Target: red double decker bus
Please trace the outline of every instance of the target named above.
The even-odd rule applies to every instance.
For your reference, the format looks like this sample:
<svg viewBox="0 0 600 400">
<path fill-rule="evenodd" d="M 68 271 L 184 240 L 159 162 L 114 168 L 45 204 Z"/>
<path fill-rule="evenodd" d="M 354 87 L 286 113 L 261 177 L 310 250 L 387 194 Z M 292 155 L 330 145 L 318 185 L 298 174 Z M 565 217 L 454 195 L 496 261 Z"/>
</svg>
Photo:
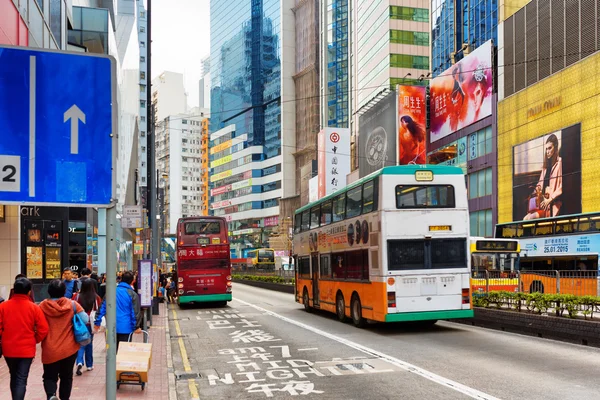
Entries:
<svg viewBox="0 0 600 400">
<path fill-rule="evenodd" d="M 190 217 L 179 219 L 177 230 L 177 282 L 178 304 L 182 304 L 206 302 L 219 302 L 223 306 L 232 300 L 230 249 L 228 239 L 227 224 L 225 219 L 220 217 Z"/>
</svg>

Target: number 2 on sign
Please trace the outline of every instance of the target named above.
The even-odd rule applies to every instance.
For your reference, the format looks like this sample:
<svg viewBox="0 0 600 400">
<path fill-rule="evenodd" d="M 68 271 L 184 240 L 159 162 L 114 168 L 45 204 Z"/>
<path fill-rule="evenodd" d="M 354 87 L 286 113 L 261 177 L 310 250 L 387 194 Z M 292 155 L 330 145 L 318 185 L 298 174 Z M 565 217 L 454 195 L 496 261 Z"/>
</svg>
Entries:
<svg viewBox="0 0 600 400">
<path fill-rule="evenodd" d="M 20 156 L 14 156 L 0 155 L 0 192 L 20 192 L 21 188 L 20 181 L 20 169 Z"/>
</svg>

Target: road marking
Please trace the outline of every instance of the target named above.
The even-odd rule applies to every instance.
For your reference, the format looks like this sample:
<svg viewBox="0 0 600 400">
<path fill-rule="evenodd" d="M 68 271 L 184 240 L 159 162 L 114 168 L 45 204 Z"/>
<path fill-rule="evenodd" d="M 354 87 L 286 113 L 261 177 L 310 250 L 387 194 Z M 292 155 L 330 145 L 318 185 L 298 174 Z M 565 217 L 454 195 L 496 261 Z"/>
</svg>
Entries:
<svg viewBox="0 0 600 400">
<path fill-rule="evenodd" d="M 35 197 L 35 163 L 36 129 L 36 56 L 30 56 L 30 65 L 29 88 L 29 136 L 30 141 L 29 156 L 29 197 Z"/>
<path fill-rule="evenodd" d="M 177 317 L 177 313 L 175 309 L 172 309 L 176 332 L 179 337 L 178 342 L 183 363 L 185 372 L 191 372 L 192 370 L 189 361 L 186 348 L 182 338 L 181 339 L 182 333 Z M 191 397 L 195 400 L 200 398 L 199 396 L 198 389 L 196 383 L 194 379 L 188 379 L 188 384 Z"/>
<path fill-rule="evenodd" d="M 343 338 L 337 336 L 314 327 L 281 315 L 237 298 L 233 300 L 252 307 L 257 310 L 286 322 L 315 333 L 319 335 L 338 342 L 347 346 L 383 360 L 404 370 L 413 373 L 431 381 L 453 390 L 457 391 L 475 399 L 484 400 L 499 400 L 498 398 L 475 389 L 443 377 L 419 367 L 386 354 Z"/>
<path fill-rule="evenodd" d="M 307 348 L 303 349 L 297 349 L 297 351 L 316 351 L 319 349 L 317 348 Z"/>
</svg>

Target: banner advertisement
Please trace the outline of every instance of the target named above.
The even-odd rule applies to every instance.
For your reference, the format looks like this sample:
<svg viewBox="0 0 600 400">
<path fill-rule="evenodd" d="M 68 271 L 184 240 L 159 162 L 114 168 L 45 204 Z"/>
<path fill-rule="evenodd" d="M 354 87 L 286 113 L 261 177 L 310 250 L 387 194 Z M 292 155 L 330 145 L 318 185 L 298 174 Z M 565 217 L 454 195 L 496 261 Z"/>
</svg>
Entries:
<svg viewBox="0 0 600 400">
<path fill-rule="evenodd" d="M 274 216 L 272 217 L 268 217 L 264 218 L 264 227 L 269 227 L 278 226 L 279 222 L 279 218 L 278 216 Z"/>
<path fill-rule="evenodd" d="M 232 204 L 230 200 L 226 200 L 222 201 L 214 202 L 211 204 L 211 208 L 213 209 L 217 209 L 227 207 L 231 205 Z"/>
<path fill-rule="evenodd" d="M 519 221 L 582 213 L 582 206 L 581 187 L 582 183 L 581 172 L 581 124 L 572 126 L 517 145 L 513 147 L 513 221 Z"/>
<path fill-rule="evenodd" d="M 245 180 L 231 184 L 231 190 L 235 190 L 247 187 L 252 185 L 252 179 L 249 179 Z"/>
<path fill-rule="evenodd" d="M 399 165 L 418 164 L 426 164 L 426 88 L 421 86 L 397 86 L 398 98 L 398 160 Z"/>
<path fill-rule="evenodd" d="M 592 235 L 573 235 L 558 237 L 536 238 L 519 239 L 521 250 L 521 257 L 541 257 L 579 254 L 580 255 L 596 255 L 600 246 L 600 235 L 594 234 Z"/>
<path fill-rule="evenodd" d="M 210 149 L 210 153 L 211 155 L 222 151 L 232 146 L 232 140 L 229 140 L 213 147 Z"/>
<path fill-rule="evenodd" d="M 396 103 L 397 99 L 395 91 L 388 94 L 371 108 L 359 117 L 359 135 L 358 139 L 359 163 L 360 178 L 378 170 L 385 166 L 389 166 L 396 165 L 397 161 L 396 153 L 397 111 Z"/>
<path fill-rule="evenodd" d="M 227 156 L 221 158 L 210 163 L 210 168 L 214 168 L 225 164 L 232 161 L 232 157 L 231 155 L 227 155 Z"/>
<path fill-rule="evenodd" d="M 319 199 L 347 186 L 346 185 L 346 177 L 350 172 L 350 130 L 347 128 L 325 128 L 319 133 L 318 142 L 319 164 L 318 168 L 319 184 Z"/>
<path fill-rule="evenodd" d="M 492 114 L 492 94 L 493 90 L 492 73 L 492 57 L 493 47 L 491 39 L 479 47 L 463 59 L 437 77 L 432 80 L 430 92 L 430 142 L 432 143 L 476 122 Z"/>
<path fill-rule="evenodd" d="M 230 191 L 232 187 L 232 185 L 226 185 L 218 188 L 212 189 L 211 190 L 211 196 L 214 196 L 225 193 Z"/>
<path fill-rule="evenodd" d="M 218 174 L 212 175 L 210 178 L 210 182 L 215 182 L 222 179 L 232 176 L 232 170 L 227 170 L 229 171 L 225 171 Z"/>
</svg>

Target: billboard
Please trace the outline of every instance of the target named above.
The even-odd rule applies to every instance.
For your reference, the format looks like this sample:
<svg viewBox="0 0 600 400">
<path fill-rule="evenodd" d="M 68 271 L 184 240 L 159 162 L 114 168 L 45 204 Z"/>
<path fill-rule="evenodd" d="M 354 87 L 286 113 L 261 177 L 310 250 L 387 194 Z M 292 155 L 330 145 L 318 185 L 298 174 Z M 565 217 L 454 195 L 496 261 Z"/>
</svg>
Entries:
<svg viewBox="0 0 600 400">
<path fill-rule="evenodd" d="M 432 143 L 476 122 L 492 114 L 492 94 L 493 90 L 492 73 L 492 54 L 493 48 L 492 41 L 488 41 L 440 75 L 432 80 L 430 92 L 430 142 Z"/>
<path fill-rule="evenodd" d="M 325 128 L 318 133 L 318 191 L 319 199 L 347 186 L 346 185 L 346 177 L 350 172 L 351 163 L 350 154 L 350 130 L 347 128 Z"/>
<path fill-rule="evenodd" d="M 397 86 L 398 98 L 398 121 L 397 125 L 398 129 L 398 164 L 402 165 L 415 164 L 426 164 L 426 88 L 421 86 Z"/>
<path fill-rule="evenodd" d="M 581 123 L 513 146 L 513 220 L 518 221 L 581 213 L 582 209 L 581 200 Z"/>
<path fill-rule="evenodd" d="M 364 113 L 359 118 L 359 136 L 358 140 L 359 144 L 359 169 L 361 178 L 386 166 L 396 165 L 396 139 L 397 109 L 396 105 L 397 99 L 396 92 L 390 92 L 373 107 Z"/>
</svg>

